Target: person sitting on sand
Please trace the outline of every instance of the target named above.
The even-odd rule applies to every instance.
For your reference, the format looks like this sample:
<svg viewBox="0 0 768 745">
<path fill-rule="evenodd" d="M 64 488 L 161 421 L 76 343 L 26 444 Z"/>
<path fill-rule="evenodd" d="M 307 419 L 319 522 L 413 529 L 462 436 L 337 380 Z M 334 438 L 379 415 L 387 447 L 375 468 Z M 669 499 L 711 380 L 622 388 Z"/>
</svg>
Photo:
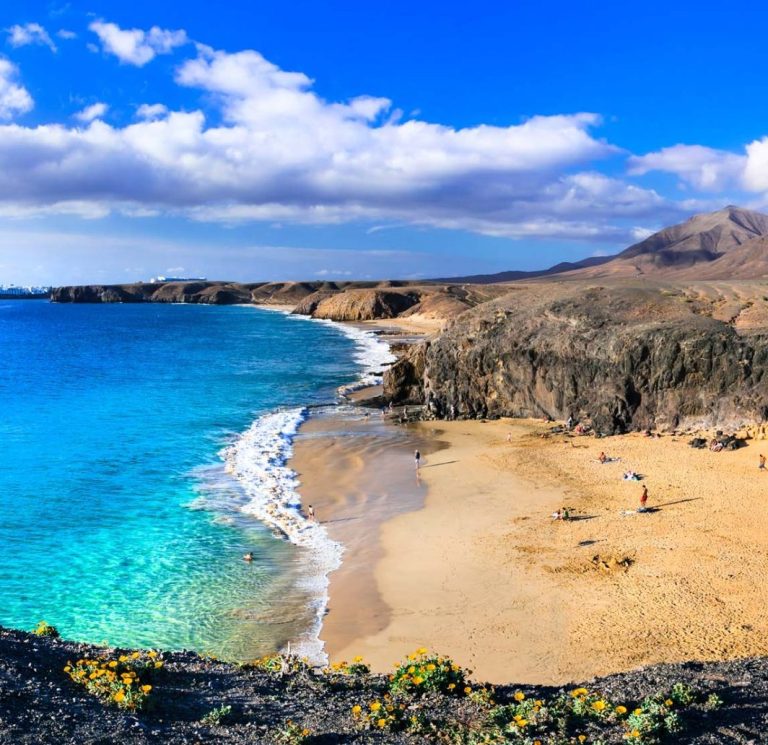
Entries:
<svg viewBox="0 0 768 745">
<path fill-rule="evenodd" d="M 766 469 L 766 458 L 763 454 L 759 454 L 759 470 L 761 470 L 765 471 Z"/>
<path fill-rule="evenodd" d="M 644 485 L 642 493 L 640 499 L 640 506 L 637 512 L 643 512 L 647 511 L 648 491 L 647 486 Z"/>
<path fill-rule="evenodd" d="M 562 514 L 560 509 L 559 508 L 556 512 L 552 513 L 551 518 L 554 520 L 561 520 L 562 518 Z"/>
<path fill-rule="evenodd" d="M 713 439 L 710 444 L 710 450 L 713 452 L 719 452 L 723 450 L 723 446 L 722 442 L 718 441 L 717 439 Z"/>
<path fill-rule="evenodd" d="M 565 521 L 571 520 L 570 519 L 570 512 L 568 508 L 564 507 L 562 509 L 561 515 L 561 519 Z"/>
<path fill-rule="evenodd" d="M 252 562 L 254 558 L 253 554 L 252 552 L 248 552 L 242 556 L 243 560 L 247 562 Z"/>
<path fill-rule="evenodd" d="M 598 459 L 601 464 L 605 464 L 608 460 L 608 458 L 605 453 L 605 452 L 601 451 L 598 457 Z"/>
</svg>

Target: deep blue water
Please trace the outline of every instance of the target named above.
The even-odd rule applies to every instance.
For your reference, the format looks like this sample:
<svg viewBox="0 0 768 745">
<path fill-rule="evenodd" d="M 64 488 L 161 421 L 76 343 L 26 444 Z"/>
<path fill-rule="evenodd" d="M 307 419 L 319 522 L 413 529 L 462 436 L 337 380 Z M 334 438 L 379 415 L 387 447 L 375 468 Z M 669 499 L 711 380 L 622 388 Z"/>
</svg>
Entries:
<svg viewBox="0 0 768 745">
<path fill-rule="evenodd" d="M 359 367 L 353 360 L 354 342 L 332 327 L 253 308 L 182 305 L 56 305 L 40 301 L 0 301 L 0 624 L 28 629 L 44 618 L 69 638 L 129 646 L 184 647 L 243 659 L 285 642 L 303 622 L 300 596 L 291 603 L 293 582 L 300 567 L 299 549 L 275 538 L 255 520 L 214 509 L 191 509 L 206 484 L 214 483 L 219 504 L 226 505 L 228 489 L 236 499 L 237 483 L 229 483 L 220 468 L 219 450 L 260 415 L 277 407 L 329 401 L 337 385 L 354 380 Z M 252 566 L 239 558 L 246 549 L 257 553 Z"/>
</svg>

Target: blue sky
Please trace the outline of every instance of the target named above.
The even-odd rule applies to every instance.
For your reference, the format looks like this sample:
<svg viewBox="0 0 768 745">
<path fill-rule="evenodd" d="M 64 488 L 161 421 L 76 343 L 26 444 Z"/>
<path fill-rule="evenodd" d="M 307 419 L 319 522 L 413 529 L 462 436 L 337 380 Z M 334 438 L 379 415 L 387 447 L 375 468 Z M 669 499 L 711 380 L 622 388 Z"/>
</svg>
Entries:
<svg viewBox="0 0 768 745">
<path fill-rule="evenodd" d="M 689 3 L 644 2 L 642 10 L 613 3 L 363 3 L 202 3 L 28 1 L 0 12 L 0 283 L 128 282 L 167 273 L 247 280 L 433 276 L 544 267 L 559 261 L 615 252 L 662 226 L 731 203 L 764 210 L 768 191 L 768 101 L 763 48 L 750 30 L 764 27 L 768 10 L 737 5 L 727 11 Z"/>
</svg>

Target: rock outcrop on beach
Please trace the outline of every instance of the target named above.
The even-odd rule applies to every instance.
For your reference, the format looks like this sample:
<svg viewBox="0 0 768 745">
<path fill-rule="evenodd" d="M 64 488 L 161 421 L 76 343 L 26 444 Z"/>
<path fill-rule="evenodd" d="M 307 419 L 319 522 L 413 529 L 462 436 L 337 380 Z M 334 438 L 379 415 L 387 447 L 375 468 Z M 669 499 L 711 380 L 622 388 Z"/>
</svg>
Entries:
<svg viewBox="0 0 768 745">
<path fill-rule="evenodd" d="M 364 716 L 354 715 L 353 706 L 370 715 L 370 703 L 387 701 L 388 676 L 371 674 L 335 675 L 304 668 L 267 671 L 251 666 L 237 666 L 187 652 L 161 653 L 163 668 L 154 676 L 150 699 L 153 705 L 144 711 L 128 711 L 103 703 L 69 678 L 63 667 L 81 658 L 97 659 L 105 649 L 0 628 L 0 742 L 18 745 L 65 745 L 79 743 L 123 743 L 127 745 L 212 743 L 235 745 L 258 743 L 398 743 L 404 745 L 449 742 L 477 742 L 484 731 L 500 743 L 498 719 L 508 717 L 521 700 L 572 700 L 572 687 L 495 686 L 492 705 L 455 692 L 431 692 L 427 697 L 403 696 L 399 699 L 408 713 L 404 726 L 378 725 L 376 716 L 369 727 L 360 726 Z M 708 745 L 727 742 L 760 743 L 768 726 L 768 661 L 762 657 L 729 662 L 665 664 L 594 680 L 586 684 L 594 700 L 615 702 L 625 707 L 644 706 L 645 697 L 673 695 L 677 731 L 666 741 L 686 745 Z M 589 741 L 615 745 L 626 742 L 627 729 L 620 717 L 562 719 L 566 733 L 585 733 Z M 578 741 L 575 734 L 561 741 Z M 649 726 L 658 722 L 649 714 Z"/>
<path fill-rule="evenodd" d="M 768 296 L 759 284 L 738 286 L 709 284 L 682 286 L 633 282 L 595 283 L 571 282 L 519 286 L 504 297 L 477 307 L 459 316 L 441 335 L 400 359 L 385 376 L 385 393 L 396 402 L 425 404 L 436 417 L 541 417 L 590 419 L 599 432 L 614 433 L 645 427 L 735 426 L 768 418 Z"/>
</svg>

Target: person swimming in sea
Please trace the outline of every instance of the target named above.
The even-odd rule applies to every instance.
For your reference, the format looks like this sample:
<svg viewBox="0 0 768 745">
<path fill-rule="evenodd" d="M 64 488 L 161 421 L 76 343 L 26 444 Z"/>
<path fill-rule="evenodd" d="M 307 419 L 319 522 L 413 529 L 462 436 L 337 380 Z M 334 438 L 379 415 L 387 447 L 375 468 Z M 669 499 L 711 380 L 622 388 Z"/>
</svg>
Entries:
<svg viewBox="0 0 768 745">
<path fill-rule="evenodd" d="M 254 558 L 254 556 L 252 552 L 248 552 L 242 556 L 243 560 L 247 562 L 252 562 Z"/>
</svg>

